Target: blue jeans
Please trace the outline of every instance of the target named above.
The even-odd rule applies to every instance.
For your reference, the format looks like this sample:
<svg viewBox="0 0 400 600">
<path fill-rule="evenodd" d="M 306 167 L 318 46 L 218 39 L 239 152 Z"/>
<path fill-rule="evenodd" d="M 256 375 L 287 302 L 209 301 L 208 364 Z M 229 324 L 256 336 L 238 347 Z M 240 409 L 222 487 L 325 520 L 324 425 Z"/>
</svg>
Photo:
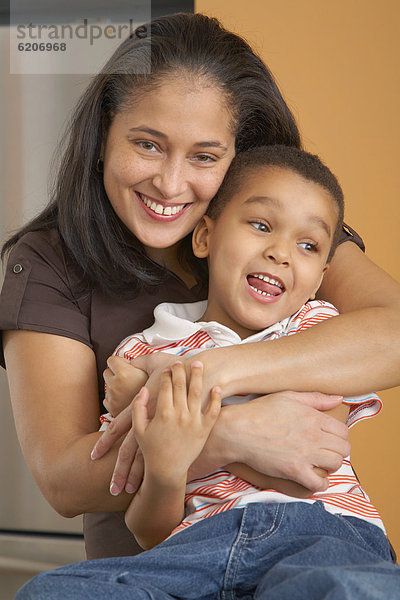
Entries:
<svg viewBox="0 0 400 600">
<path fill-rule="evenodd" d="M 234 509 L 192 525 L 151 550 L 137 556 L 87 561 L 38 575 L 18 592 L 15 600 L 54 600 L 58 599 L 89 600 L 172 600 L 236 600 L 318 600 L 322 599 L 337 600 L 389 600 L 400 599 L 400 568 L 391 561 L 389 545 L 381 529 L 359 519 L 332 515 L 325 510 L 321 502 L 310 504 L 299 502 L 286 504 L 266 503 L 251 504 L 242 509 Z"/>
</svg>

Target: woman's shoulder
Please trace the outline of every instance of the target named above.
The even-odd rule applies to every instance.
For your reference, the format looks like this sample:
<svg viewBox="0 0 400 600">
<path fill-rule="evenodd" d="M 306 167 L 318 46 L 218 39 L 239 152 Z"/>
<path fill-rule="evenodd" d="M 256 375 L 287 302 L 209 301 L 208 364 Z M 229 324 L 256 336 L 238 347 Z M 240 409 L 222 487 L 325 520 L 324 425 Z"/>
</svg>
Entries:
<svg viewBox="0 0 400 600">
<path fill-rule="evenodd" d="M 67 249 L 56 227 L 47 229 L 29 232 L 23 235 L 15 244 L 9 252 L 6 270 L 6 274 L 25 274 L 28 280 L 32 277 L 35 281 L 39 281 L 44 285 L 55 285 L 62 290 L 67 289 L 72 296 L 81 295 L 83 278 L 80 268 Z"/>
<path fill-rule="evenodd" d="M 8 264 L 18 257 L 29 258 L 34 257 L 56 263 L 64 260 L 65 251 L 60 234 L 56 228 L 50 228 L 50 229 L 34 231 L 26 233 L 18 240 L 9 252 Z"/>
<path fill-rule="evenodd" d="M 62 240 L 56 229 L 26 233 L 18 240 L 9 253 L 4 279 L 0 295 L 0 330 L 11 330 L 22 329 L 61 335 L 76 339 L 90 345 L 89 328 L 90 292 L 83 292 L 82 280 L 64 247 Z M 4 360 L 0 352 L 0 364 L 4 364 Z"/>
</svg>

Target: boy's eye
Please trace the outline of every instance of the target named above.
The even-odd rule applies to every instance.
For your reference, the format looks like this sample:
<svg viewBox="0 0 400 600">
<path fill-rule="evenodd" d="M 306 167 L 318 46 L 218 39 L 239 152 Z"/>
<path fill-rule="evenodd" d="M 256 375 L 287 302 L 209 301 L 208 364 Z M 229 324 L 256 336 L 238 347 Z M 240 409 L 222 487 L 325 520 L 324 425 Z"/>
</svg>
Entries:
<svg viewBox="0 0 400 600">
<path fill-rule="evenodd" d="M 316 251 L 317 247 L 315 244 L 308 242 L 302 242 L 298 244 L 298 245 L 308 251 L 313 252 L 311 251 Z"/>
<path fill-rule="evenodd" d="M 262 232 L 269 232 L 270 230 L 269 225 L 263 222 L 251 222 L 251 225 L 257 229 Z"/>
</svg>

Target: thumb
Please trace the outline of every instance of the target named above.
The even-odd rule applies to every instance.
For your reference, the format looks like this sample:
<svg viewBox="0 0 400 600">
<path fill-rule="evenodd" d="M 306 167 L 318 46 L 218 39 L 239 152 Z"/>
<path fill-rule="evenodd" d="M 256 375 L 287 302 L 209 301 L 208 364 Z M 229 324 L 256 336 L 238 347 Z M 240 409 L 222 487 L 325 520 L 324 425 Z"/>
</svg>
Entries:
<svg viewBox="0 0 400 600">
<path fill-rule="evenodd" d="M 308 392 L 304 393 L 295 392 L 295 399 L 302 403 L 307 405 L 318 410 L 323 411 L 330 410 L 341 404 L 343 400 L 343 396 L 337 395 L 331 395 L 325 394 L 318 392 Z"/>
<path fill-rule="evenodd" d="M 139 435 L 143 434 L 147 427 L 150 422 L 148 411 L 149 391 L 143 386 L 136 396 L 133 401 L 133 418 L 134 428 L 135 432 Z"/>
</svg>

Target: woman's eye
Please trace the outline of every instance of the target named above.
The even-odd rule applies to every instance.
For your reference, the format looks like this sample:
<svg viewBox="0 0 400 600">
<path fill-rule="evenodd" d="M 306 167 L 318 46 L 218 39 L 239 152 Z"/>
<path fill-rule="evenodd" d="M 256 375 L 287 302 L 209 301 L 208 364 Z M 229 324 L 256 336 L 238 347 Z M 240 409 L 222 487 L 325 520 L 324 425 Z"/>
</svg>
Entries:
<svg viewBox="0 0 400 600">
<path fill-rule="evenodd" d="M 301 247 L 310 252 L 316 251 L 317 247 L 315 244 L 308 242 L 302 242 L 298 244 Z"/>
<path fill-rule="evenodd" d="M 153 143 L 149 141 L 137 141 L 136 144 L 141 148 L 146 151 L 156 151 L 158 150 L 154 143 Z"/>
<path fill-rule="evenodd" d="M 198 154 L 200 155 L 196 155 L 194 158 L 196 161 L 204 164 L 211 163 L 216 161 L 216 158 L 209 155 L 203 154 Z"/>
<path fill-rule="evenodd" d="M 251 222 L 251 225 L 257 229 L 262 232 L 269 232 L 270 230 L 269 226 L 265 223 L 259 222 Z"/>
</svg>

